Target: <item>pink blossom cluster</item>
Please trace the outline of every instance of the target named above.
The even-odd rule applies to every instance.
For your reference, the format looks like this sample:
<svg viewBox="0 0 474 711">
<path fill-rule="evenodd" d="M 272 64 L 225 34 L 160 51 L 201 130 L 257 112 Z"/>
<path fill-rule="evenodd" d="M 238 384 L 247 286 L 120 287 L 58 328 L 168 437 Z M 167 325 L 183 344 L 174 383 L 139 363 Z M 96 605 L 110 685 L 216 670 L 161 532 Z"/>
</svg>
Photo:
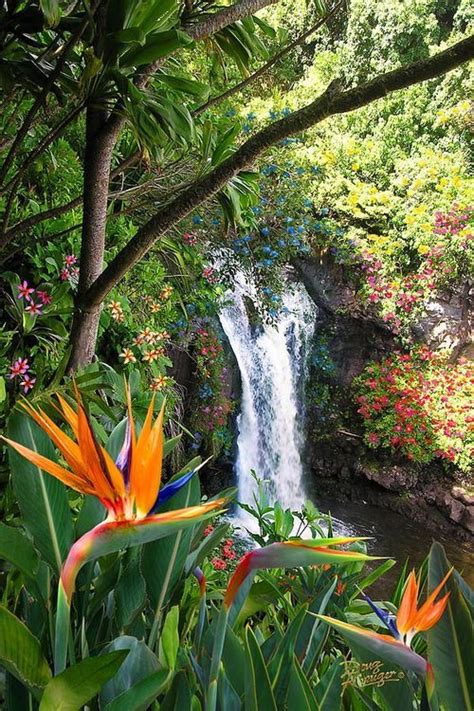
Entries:
<svg viewBox="0 0 474 711">
<path fill-rule="evenodd" d="M 197 241 L 197 236 L 193 233 L 192 233 L 187 232 L 183 234 L 182 238 L 184 242 L 190 246 L 196 245 Z"/>
<path fill-rule="evenodd" d="M 73 254 L 66 256 L 64 262 L 64 267 L 61 271 L 60 276 L 61 281 L 67 281 L 72 278 L 77 278 L 79 274 L 79 269 L 76 265 L 77 261 L 77 257 Z"/>
<path fill-rule="evenodd" d="M 26 395 L 34 386 L 36 382 L 36 378 L 31 376 L 33 375 L 27 372 L 31 369 L 27 358 L 20 357 L 10 365 L 10 371 L 9 378 L 11 379 L 20 378 L 20 385 L 23 389 Z"/>
<path fill-rule="evenodd" d="M 37 316 L 41 315 L 43 306 L 47 306 L 52 302 L 52 298 L 46 291 L 38 290 L 30 286 L 26 280 L 23 280 L 17 287 L 18 290 L 17 299 L 24 299 L 27 305 L 25 307 L 25 311 L 31 314 Z M 35 299 L 33 299 L 33 294 L 35 294 Z"/>
<path fill-rule="evenodd" d="M 473 213 L 473 208 L 470 207 L 463 209 L 455 202 L 447 213 L 439 211 L 435 212 L 435 219 L 433 233 L 440 235 L 445 235 L 449 234 L 453 235 L 457 234 L 466 227 Z"/>
</svg>

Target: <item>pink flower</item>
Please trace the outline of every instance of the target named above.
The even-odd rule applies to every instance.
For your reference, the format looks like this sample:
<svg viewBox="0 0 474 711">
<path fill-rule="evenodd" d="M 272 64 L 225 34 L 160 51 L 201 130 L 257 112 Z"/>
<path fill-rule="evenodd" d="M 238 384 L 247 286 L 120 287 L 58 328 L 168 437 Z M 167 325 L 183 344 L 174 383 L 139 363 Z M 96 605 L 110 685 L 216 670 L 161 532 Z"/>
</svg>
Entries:
<svg viewBox="0 0 474 711">
<path fill-rule="evenodd" d="M 24 298 L 28 301 L 32 300 L 30 295 L 35 292 L 34 288 L 29 287 L 28 282 L 25 280 L 20 284 L 17 287 L 19 291 L 17 298 L 19 299 Z"/>
<path fill-rule="evenodd" d="M 36 303 L 31 300 L 30 301 L 29 305 L 24 310 L 28 312 L 32 315 L 41 315 L 42 304 Z"/>
<path fill-rule="evenodd" d="M 25 394 L 27 394 L 34 386 L 36 382 L 36 378 L 32 377 L 31 377 L 27 374 L 25 374 L 22 379 L 21 386 L 23 389 Z"/>
<path fill-rule="evenodd" d="M 61 281 L 67 281 L 69 278 L 70 274 L 68 269 L 66 268 L 65 268 L 61 271 L 60 276 Z"/>
<path fill-rule="evenodd" d="M 379 442 L 379 438 L 377 434 L 375 433 L 370 433 L 368 436 L 368 442 L 373 445 L 377 445 Z"/>
<path fill-rule="evenodd" d="M 37 295 L 40 299 L 43 305 L 47 305 L 51 303 L 52 303 L 52 298 L 47 292 L 43 291 L 37 291 Z"/>
<path fill-rule="evenodd" d="M 67 267 L 73 266 L 77 261 L 77 257 L 74 255 L 69 255 L 65 257 L 65 263 Z"/>
<path fill-rule="evenodd" d="M 10 373 L 9 378 L 12 379 L 19 375 L 23 375 L 29 370 L 28 359 L 26 358 L 18 358 L 10 367 Z"/>
</svg>

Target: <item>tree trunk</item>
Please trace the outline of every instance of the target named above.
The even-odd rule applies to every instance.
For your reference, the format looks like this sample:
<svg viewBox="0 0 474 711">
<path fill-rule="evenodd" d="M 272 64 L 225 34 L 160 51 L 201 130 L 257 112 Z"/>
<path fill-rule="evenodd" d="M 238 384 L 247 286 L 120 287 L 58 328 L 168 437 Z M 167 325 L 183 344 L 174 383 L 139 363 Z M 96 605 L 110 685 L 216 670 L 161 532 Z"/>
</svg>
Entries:
<svg viewBox="0 0 474 711">
<path fill-rule="evenodd" d="M 74 370 L 91 362 L 94 353 L 101 309 L 101 305 L 90 307 L 83 304 L 84 296 L 91 285 L 102 272 L 104 257 L 110 170 L 113 151 L 120 127 L 107 119 L 103 111 L 88 107 L 86 121 L 86 146 L 84 160 L 84 188 L 82 233 L 80 259 L 79 263 L 80 269 L 79 283 L 70 338 L 72 348 L 68 369 Z"/>
</svg>

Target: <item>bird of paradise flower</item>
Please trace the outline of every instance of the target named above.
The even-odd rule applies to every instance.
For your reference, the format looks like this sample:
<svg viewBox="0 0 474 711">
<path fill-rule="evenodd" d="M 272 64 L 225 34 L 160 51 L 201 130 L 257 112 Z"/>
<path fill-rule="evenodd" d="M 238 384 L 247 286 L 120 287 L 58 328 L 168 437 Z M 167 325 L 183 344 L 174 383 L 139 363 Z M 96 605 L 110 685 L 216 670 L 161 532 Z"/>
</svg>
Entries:
<svg viewBox="0 0 474 711">
<path fill-rule="evenodd" d="M 132 411 L 130 392 L 127 387 L 127 427 L 123 445 L 116 460 L 98 443 L 78 390 L 76 389 L 77 410 L 73 409 L 61 395 L 57 395 L 59 405 L 56 409 L 70 428 L 73 436 L 68 435 L 40 408 L 36 409 L 29 403 L 23 403 L 23 407 L 51 439 L 60 452 L 68 468 L 59 464 L 13 440 L 2 438 L 17 452 L 41 469 L 80 493 L 96 496 L 107 510 L 107 518 L 76 541 L 71 548 L 62 568 L 59 582 L 55 648 L 55 669 L 58 674 L 66 665 L 70 607 L 78 572 L 85 563 L 106 554 L 135 545 L 143 544 L 171 534 L 178 529 L 193 525 L 222 511 L 227 499 L 221 498 L 199 505 L 158 513 L 159 507 L 189 482 L 196 470 L 190 471 L 161 488 L 164 445 L 163 427 L 164 403 L 157 418 L 153 423 L 154 398 L 151 400 L 141 432 L 137 437 Z"/>
</svg>

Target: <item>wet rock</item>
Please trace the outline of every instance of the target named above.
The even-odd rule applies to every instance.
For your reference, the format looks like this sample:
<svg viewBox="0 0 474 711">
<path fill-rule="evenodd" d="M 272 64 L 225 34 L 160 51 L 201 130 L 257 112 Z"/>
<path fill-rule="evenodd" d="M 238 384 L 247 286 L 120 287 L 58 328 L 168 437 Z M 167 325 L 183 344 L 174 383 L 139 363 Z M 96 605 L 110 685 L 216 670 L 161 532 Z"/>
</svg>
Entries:
<svg viewBox="0 0 474 711">
<path fill-rule="evenodd" d="M 462 518 L 460 522 L 462 526 L 472 534 L 474 534 L 474 506 L 469 506 L 464 509 Z"/>
<path fill-rule="evenodd" d="M 461 486 L 453 486 L 451 490 L 451 495 L 456 499 L 457 499 L 467 506 L 474 506 L 474 492 L 469 491 L 465 488 Z"/>
<path fill-rule="evenodd" d="M 373 466 L 369 467 L 362 465 L 357 469 L 369 480 L 390 491 L 401 492 L 414 488 L 418 481 L 418 473 L 406 466 L 400 465 L 384 465 Z"/>
</svg>

